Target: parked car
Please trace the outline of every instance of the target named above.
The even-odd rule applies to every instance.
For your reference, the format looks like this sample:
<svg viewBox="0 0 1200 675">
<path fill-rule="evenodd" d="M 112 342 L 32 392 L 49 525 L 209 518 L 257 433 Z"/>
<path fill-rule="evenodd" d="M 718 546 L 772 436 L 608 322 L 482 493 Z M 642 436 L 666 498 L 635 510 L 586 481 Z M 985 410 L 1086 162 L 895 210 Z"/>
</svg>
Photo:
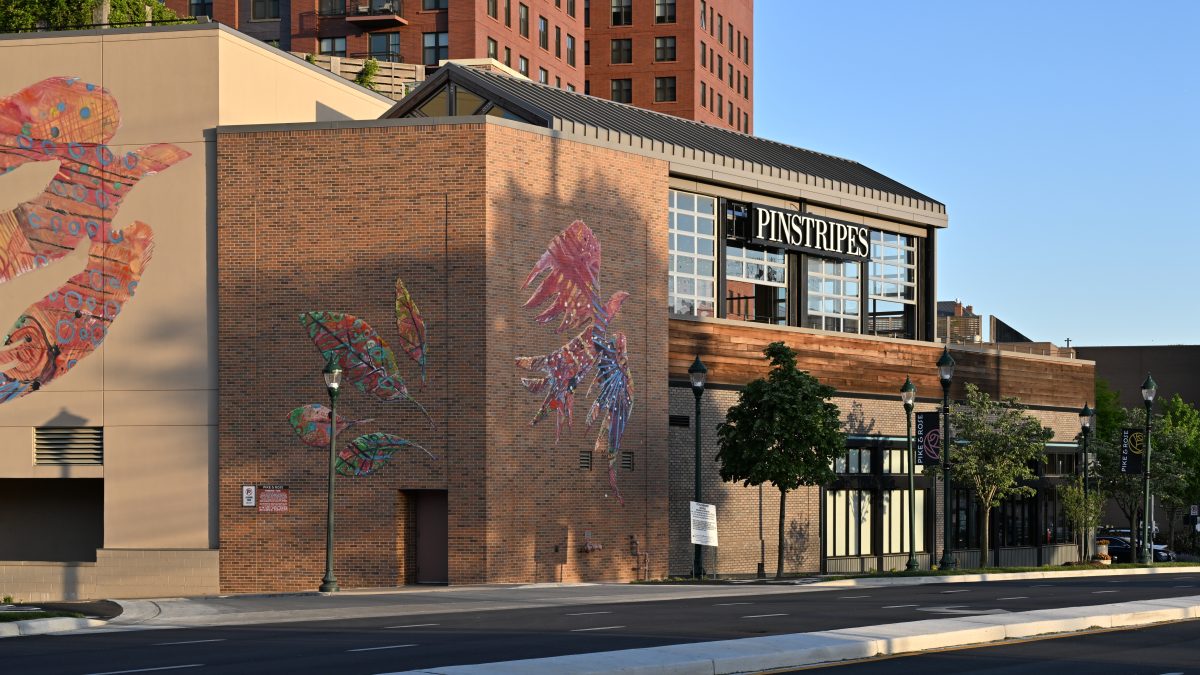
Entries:
<svg viewBox="0 0 1200 675">
<path fill-rule="evenodd" d="M 1108 548 L 1109 554 L 1115 563 L 1130 563 L 1136 560 L 1136 553 L 1126 537 L 1099 536 L 1096 541 L 1108 541 Z M 1176 560 L 1175 553 L 1165 544 L 1154 544 L 1154 562 L 1167 562 Z"/>
</svg>

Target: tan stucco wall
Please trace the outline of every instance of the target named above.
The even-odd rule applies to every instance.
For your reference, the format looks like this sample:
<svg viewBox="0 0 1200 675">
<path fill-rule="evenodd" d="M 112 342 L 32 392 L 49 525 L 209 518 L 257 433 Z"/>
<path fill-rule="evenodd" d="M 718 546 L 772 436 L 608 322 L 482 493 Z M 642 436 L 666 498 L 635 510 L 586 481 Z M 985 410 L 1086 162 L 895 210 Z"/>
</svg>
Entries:
<svg viewBox="0 0 1200 675">
<path fill-rule="evenodd" d="M 43 389 L 0 406 L 0 478 L 104 477 L 104 548 L 109 549 L 207 549 L 217 547 L 216 336 L 216 150 L 214 130 L 218 125 L 376 118 L 393 103 L 219 25 L 150 30 L 81 32 L 0 37 L 0 98 L 53 76 L 73 76 L 108 89 L 121 108 L 120 127 L 108 145 L 116 154 L 154 143 L 172 143 L 191 156 L 137 184 L 122 203 L 112 225 L 119 230 L 140 219 L 154 230 L 154 254 L 135 293 L 112 324 L 102 347 Z M 33 428 L 41 426 L 104 426 L 105 458 L 104 467 L 38 467 L 33 464 Z M 23 310 L 86 265 L 87 240 L 66 258 L 0 286 L 0 322 L 6 330 Z M 0 213 L 43 192 L 55 169 L 53 162 L 27 164 L 0 178 Z"/>
</svg>

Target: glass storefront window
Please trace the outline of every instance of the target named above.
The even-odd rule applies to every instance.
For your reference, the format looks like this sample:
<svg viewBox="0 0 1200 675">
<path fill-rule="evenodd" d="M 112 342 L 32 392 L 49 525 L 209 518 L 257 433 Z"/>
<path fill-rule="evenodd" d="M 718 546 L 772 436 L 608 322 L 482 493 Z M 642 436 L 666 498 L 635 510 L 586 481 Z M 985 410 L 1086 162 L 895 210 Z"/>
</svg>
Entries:
<svg viewBox="0 0 1200 675">
<path fill-rule="evenodd" d="M 675 314 L 712 317 L 716 315 L 716 198 L 675 190 L 669 190 L 669 279 L 668 298 L 670 311 Z"/>
<path fill-rule="evenodd" d="M 830 557 L 868 555 L 872 554 L 871 541 L 871 512 L 872 492 L 865 490 L 830 490 L 825 492 L 826 504 L 825 518 L 826 524 L 826 555 Z"/>
<path fill-rule="evenodd" d="M 869 276 L 867 318 L 867 333 L 900 338 L 915 338 L 916 324 L 916 239 L 907 235 L 871 230 L 871 253 Z"/>
<path fill-rule="evenodd" d="M 843 261 L 810 256 L 807 259 L 807 306 L 805 327 L 833 331 L 855 333 L 860 332 L 860 266 L 858 262 Z"/>
<path fill-rule="evenodd" d="M 781 250 L 752 247 L 726 246 L 726 287 L 725 310 L 727 318 L 771 324 L 787 325 L 787 277 L 786 256 Z"/>
<path fill-rule="evenodd" d="M 926 490 L 915 490 L 914 495 L 914 516 L 910 521 L 908 514 L 909 503 L 907 490 L 887 490 L 882 493 L 883 554 L 894 554 L 909 552 L 908 522 L 912 524 L 917 552 L 922 552 L 925 548 L 925 504 Z"/>
</svg>

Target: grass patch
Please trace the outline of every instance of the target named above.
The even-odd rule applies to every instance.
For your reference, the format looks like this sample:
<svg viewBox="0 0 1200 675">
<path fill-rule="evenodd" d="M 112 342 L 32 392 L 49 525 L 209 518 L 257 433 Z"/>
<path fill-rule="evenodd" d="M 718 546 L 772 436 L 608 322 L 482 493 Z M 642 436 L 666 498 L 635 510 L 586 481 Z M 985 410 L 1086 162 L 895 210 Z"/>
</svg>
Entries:
<svg viewBox="0 0 1200 675">
<path fill-rule="evenodd" d="M 20 612 L 2 611 L 0 614 L 0 622 L 7 622 L 36 619 L 65 617 L 72 618 L 85 618 L 83 614 L 75 612 L 51 611 L 38 611 Z"/>
</svg>

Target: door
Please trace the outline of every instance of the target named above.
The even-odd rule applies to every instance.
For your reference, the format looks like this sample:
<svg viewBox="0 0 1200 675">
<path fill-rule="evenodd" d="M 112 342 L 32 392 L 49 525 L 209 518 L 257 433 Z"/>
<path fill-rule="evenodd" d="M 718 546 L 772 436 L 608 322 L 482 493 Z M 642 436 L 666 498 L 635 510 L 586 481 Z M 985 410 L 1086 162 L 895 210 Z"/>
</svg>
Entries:
<svg viewBox="0 0 1200 675">
<path fill-rule="evenodd" d="M 447 492 L 439 490 L 422 490 L 415 492 L 415 536 L 416 582 L 420 584 L 448 584 L 448 521 Z"/>
</svg>

